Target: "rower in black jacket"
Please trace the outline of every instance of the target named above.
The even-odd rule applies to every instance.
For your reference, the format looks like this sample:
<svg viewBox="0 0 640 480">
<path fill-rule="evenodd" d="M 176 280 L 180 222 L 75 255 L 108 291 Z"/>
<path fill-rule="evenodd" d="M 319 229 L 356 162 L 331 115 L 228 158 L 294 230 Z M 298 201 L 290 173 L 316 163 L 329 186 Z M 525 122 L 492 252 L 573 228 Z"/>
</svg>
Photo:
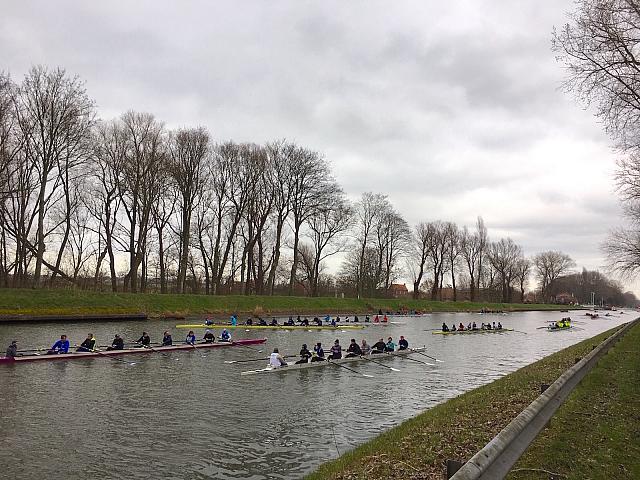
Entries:
<svg viewBox="0 0 640 480">
<path fill-rule="evenodd" d="M 347 349 L 347 354 L 344 358 L 350 358 L 360 356 L 364 355 L 363 354 L 361 348 L 358 344 L 355 339 L 351 339 L 351 343 Z"/>
<path fill-rule="evenodd" d="M 384 353 L 386 348 L 386 344 L 382 338 L 372 346 L 372 352 L 370 353 L 375 354 Z"/>
</svg>

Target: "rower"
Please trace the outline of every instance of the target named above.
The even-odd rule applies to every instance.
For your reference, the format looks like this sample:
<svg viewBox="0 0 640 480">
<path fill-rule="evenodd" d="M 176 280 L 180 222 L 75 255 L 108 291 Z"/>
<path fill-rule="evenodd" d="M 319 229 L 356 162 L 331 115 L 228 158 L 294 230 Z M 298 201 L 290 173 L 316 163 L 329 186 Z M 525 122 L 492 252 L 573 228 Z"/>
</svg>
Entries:
<svg viewBox="0 0 640 480">
<path fill-rule="evenodd" d="M 108 347 L 107 348 L 108 351 L 116 350 L 120 350 L 124 349 L 124 342 L 122 338 L 117 334 L 116 333 L 112 342 L 112 345 Z"/>
<path fill-rule="evenodd" d="M 322 326 L 322 320 L 317 317 L 314 317 L 314 323 L 318 326 Z"/>
<path fill-rule="evenodd" d="M 64 354 L 68 353 L 70 345 L 69 341 L 66 335 L 61 335 L 60 339 L 56 341 L 52 347 L 48 352 L 48 354 Z"/>
<path fill-rule="evenodd" d="M 341 319 L 340 319 L 339 315 L 337 315 L 335 321 L 336 322 L 340 322 Z"/>
<path fill-rule="evenodd" d="M 213 324 L 214 323 L 212 319 L 210 317 L 206 317 L 208 318 L 205 321 L 205 325 L 207 325 L 208 326 Z"/>
<path fill-rule="evenodd" d="M 490 322 L 487 322 L 486 327 L 487 330 L 491 330 L 492 329 L 491 324 Z"/>
<path fill-rule="evenodd" d="M 206 343 L 213 343 L 215 340 L 215 335 L 208 329 L 207 328 L 203 337 L 203 341 Z"/>
<path fill-rule="evenodd" d="M 248 326 L 250 326 L 254 323 L 253 322 L 251 318 L 249 318 L 247 319 L 245 324 Z"/>
<path fill-rule="evenodd" d="M 450 330 L 451 331 L 453 332 L 457 331 L 455 324 L 453 324 Z"/>
<path fill-rule="evenodd" d="M 295 326 L 295 323 L 292 317 L 290 316 L 288 320 L 285 323 L 285 325 L 291 326 Z"/>
<path fill-rule="evenodd" d="M 325 356 L 324 351 L 321 345 L 321 342 L 318 342 L 314 347 L 313 358 L 312 356 L 311 362 L 324 361 L 325 361 Z"/>
<path fill-rule="evenodd" d="M 443 332 L 447 332 L 450 331 L 448 326 L 443 321 L 442 327 L 441 327 Z"/>
<path fill-rule="evenodd" d="M 502 329 L 503 327 L 501 323 L 502 322 L 498 322 L 497 327 L 498 330 Z"/>
<path fill-rule="evenodd" d="M 300 360 L 297 361 L 296 364 L 301 364 L 308 363 L 310 358 L 312 358 L 312 354 L 308 349 L 307 344 L 303 344 L 301 349 L 300 352 Z"/>
<path fill-rule="evenodd" d="M 287 364 L 284 359 L 280 354 L 278 348 L 274 348 L 273 353 L 271 353 L 269 360 L 269 365 L 273 368 L 278 368 L 282 367 L 287 366 Z"/>
<path fill-rule="evenodd" d="M 378 315 L 377 314 L 374 318 L 374 323 L 379 323 L 380 320 Z"/>
<path fill-rule="evenodd" d="M 466 328 L 466 330 L 472 330 L 472 325 L 473 324 L 469 323 Z"/>
<path fill-rule="evenodd" d="M 330 360 L 334 360 L 341 359 L 342 357 L 342 348 L 339 343 L 339 339 L 336 339 L 333 346 L 331 348 L 331 354 L 328 359 Z"/>
<path fill-rule="evenodd" d="M 233 314 L 231 317 L 230 322 L 232 326 L 236 326 L 237 324 L 237 318 L 236 314 Z"/>
<path fill-rule="evenodd" d="M 369 355 L 371 352 L 371 348 L 368 344 L 364 338 L 361 343 L 361 347 L 362 355 Z"/>
<path fill-rule="evenodd" d="M 224 342 L 230 342 L 231 340 L 231 336 L 228 330 L 227 329 L 223 329 L 220 336 L 220 340 Z"/>
<path fill-rule="evenodd" d="M 330 322 L 331 320 L 330 314 L 329 316 L 328 314 L 324 317 L 324 321 L 326 322 Z"/>
<path fill-rule="evenodd" d="M 478 330 L 478 328 L 476 323 L 475 320 L 472 324 L 472 330 Z"/>
<path fill-rule="evenodd" d="M 359 321 L 359 319 L 357 315 L 355 315 L 354 318 L 353 322 L 356 323 L 360 322 Z"/>
<path fill-rule="evenodd" d="M 485 325 L 483 321 L 481 325 L 481 330 L 485 330 Z"/>
<path fill-rule="evenodd" d="M 172 344 L 172 337 L 169 331 L 165 331 L 163 334 L 162 346 L 171 346 Z"/>
<path fill-rule="evenodd" d="M 332 319 L 331 322 L 331 326 L 335 327 L 337 326 L 336 321 L 336 319 Z"/>
<path fill-rule="evenodd" d="M 96 343 L 96 339 L 94 337 L 92 333 L 89 333 L 86 338 L 82 343 L 80 347 L 78 347 L 77 352 L 89 352 L 94 351 Z"/>
<path fill-rule="evenodd" d="M 371 316 L 367 315 L 365 317 L 365 323 L 370 323 L 370 317 Z"/>
<path fill-rule="evenodd" d="M 271 321 L 270 326 L 278 326 L 278 322 L 276 318 L 274 316 Z"/>
<path fill-rule="evenodd" d="M 382 337 L 380 340 L 373 345 L 371 353 L 374 354 L 379 354 L 384 352 L 386 347 L 386 345 Z"/>
<path fill-rule="evenodd" d="M 22 354 L 18 353 L 17 348 L 17 341 L 13 340 L 6 350 L 5 357 L 11 358 L 19 356 L 22 356 Z"/>
<path fill-rule="evenodd" d="M 351 339 L 349 347 L 347 349 L 347 354 L 344 358 L 349 358 L 353 357 L 362 356 L 363 354 L 361 347 L 358 345 L 355 339 Z"/>
<path fill-rule="evenodd" d="M 492 326 L 493 329 L 497 329 L 495 320 L 493 323 L 493 328 Z"/>
<path fill-rule="evenodd" d="M 460 331 L 464 331 L 465 329 L 464 325 L 463 325 L 461 321 L 458 327 L 459 332 Z"/>
<path fill-rule="evenodd" d="M 267 324 L 265 320 L 260 317 L 259 318 L 258 325 L 261 326 L 267 326 Z"/>
<path fill-rule="evenodd" d="M 141 336 L 137 341 L 136 343 L 140 344 L 140 346 L 149 346 L 150 344 L 150 338 L 146 331 L 145 333 L 144 330 Z M 192 331 L 189 333 L 193 333 Z"/>
<path fill-rule="evenodd" d="M 300 315 L 297 315 L 296 322 L 300 323 L 301 321 Z"/>
<path fill-rule="evenodd" d="M 404 336 L 400 336 L 400 339 L 398 343 L 399 347 L 399 350 L 407 350 L 409 346 L 408 342 L 405 338 Z"/>
<path fill-rule="evenodd" d="M 307 317 L 306 317 L 302 320 L 301 325 L 304 326 L 309 326 L 309 321 Z"/>
<path fill-rule="evenodd" d="M 393 342 L 392 337 L 388 337 L 388 340 L 385 346 L 385 352 L 394 352 L 395 350 L 396 344 Z"/>
<path fill-rule="evenodd" d="M 388 318 L 386 314 L 385 314 L 382 320 L 382 322 L 387 323 L 388 323 Z"/>
<path fill-rule="evenodd" d="M 185 341 L 185 343 L 193 345 L 196 343 L 196 337 L 193 330 L 190 330 L 187 335 Z"/>
</svg>

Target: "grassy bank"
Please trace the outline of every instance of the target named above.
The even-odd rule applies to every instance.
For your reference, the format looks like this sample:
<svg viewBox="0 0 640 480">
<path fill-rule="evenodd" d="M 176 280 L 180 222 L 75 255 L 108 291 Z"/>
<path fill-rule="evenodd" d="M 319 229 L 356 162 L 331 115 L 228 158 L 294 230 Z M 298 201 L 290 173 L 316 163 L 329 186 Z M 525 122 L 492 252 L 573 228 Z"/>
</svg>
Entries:
<svg viewBox="0 0 640 480">
<path fill-rule="evenodd" d="M 480 387 L 433 408 L 405 422 L 333 461 L 323 465 L 314 473 L 308 476 L 307 480 L 330 479 L 442 479 L 445 470 L 444 463 L 447 459 L 457 459 L 463 461 L 471 457 L 502 429 L 534 399 L 540 394 L 540 384 L 551 383 L 563 372 L 575 363 L 576 357 L 582 357 L 614 331 L 611 330 L 556 353 L 487 385 Z M 633 332 L 638 333 L 639 328 L 635 327 Z"/>
<path fill-rule="evenodd" d="M 264 313 L 310 314 L 315 313 L 362 313 L 382 310 L 396 311 L 402 308 L 429 312 L 450 311 L 477 311 L 483 308 L 508 311 L 529 310 L 558 310 L 566 307 L 554 305 L 513 304 L 470 302 L 446 302 L 405 299 L 363 299 L 322 297 L 318 298 L 278 296 L 210 296 L 200 295 L 103 293 L 86 291 L 62 290 L 0 289 L 0 315 L 48 315 L 106 313 L 146 313 L 153 316 L 172 315 L 184 316 L 201 314 Z"/>
<path fill-rule="evenodd" d="M 530 480 L 546 478 L 544 471 L 554 473 L 556 477 L 572 479 L 640 479 L 640 389 L 638 372 L 640 368 L 640 326 L 636 326 L 606 355 L 575 390 L 556 414 L 549 427 L 540 434 L 517 464 L 508 478 L 515 480 Z"/>
</svg>

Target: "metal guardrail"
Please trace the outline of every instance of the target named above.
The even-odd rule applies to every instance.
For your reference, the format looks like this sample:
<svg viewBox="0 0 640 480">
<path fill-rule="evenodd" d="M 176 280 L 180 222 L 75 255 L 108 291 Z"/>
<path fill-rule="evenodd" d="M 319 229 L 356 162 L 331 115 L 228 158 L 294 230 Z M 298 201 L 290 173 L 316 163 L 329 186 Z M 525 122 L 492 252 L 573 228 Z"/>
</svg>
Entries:
<svg viewBox="0 0 640 480">
<path fill-rule="evenodd" d="M 452 480 L 492 480 L 503 479 L 539 433 L 551 419 L 557 410 L 583 378 L 596 364 L 598 360 L 640 320 L 639 318 L 626 324 L 619 330 L 609 337 L 563 374 L 483 448 L 478 452 L 451 477 Z"/>
</svg>

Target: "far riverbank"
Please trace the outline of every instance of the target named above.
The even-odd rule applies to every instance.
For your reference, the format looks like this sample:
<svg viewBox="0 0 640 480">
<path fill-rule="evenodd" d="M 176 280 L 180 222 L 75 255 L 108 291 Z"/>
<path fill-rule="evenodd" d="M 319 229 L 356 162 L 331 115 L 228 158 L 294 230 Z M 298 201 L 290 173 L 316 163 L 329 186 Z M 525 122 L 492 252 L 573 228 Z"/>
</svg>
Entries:
<svg viewBox="0 0 640 480">
<path fill-rule="evenodd" d="M 142 314 L 152 318 L 177 318 L 206 315 L 223 319 L 233 313 L 243 316 L 253 315 L 342 314 L 369 314 L 377 312 L 417 311 L 425 313 L 438 312 L 478 312 L 482 310 L 511 312 L 516 311 L 536 311 L 541 310 L 556 311 L 566 309 L 565 305 L 470 302 L 463 301 L 459 302 L 416 300 L 409 298 L 387 299 L 368 299 L 316 297 L 262 296 L 231 295 L 227 296 L 159 294 L 106 293 L 89 291 L 45 289 L 0 289 L 0 321 L 37 321 L 40 316 L 68 316 L 80 317 L 90 315 L 113 315 Z"/>
</svg>

